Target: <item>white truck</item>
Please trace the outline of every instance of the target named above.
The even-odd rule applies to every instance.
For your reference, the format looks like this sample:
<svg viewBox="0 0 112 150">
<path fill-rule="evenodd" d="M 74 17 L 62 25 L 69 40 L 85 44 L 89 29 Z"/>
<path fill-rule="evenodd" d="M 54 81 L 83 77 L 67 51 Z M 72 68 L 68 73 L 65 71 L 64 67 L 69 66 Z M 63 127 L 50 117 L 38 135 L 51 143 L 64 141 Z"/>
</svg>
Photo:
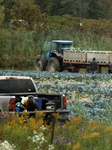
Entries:
<svg viewBox="0 0 112 150">
<path fill-rule="evenodd" d="M 56 107 L 56 113 L 59 113 L 60 115 L 60 116 L 59 120 L 63 120 L 63 121 L 67 119 L 67 115 L 69 112 L 67 109 L 67 102 L 66 97 L 62 94 L 39 94 L 36 87 L 34 80 L 30 77 L 20 76 L 0 76 L 0 111 L 3 113 L 7 112 L 8 114 L 12 115 L 16 113 L 16 105 L 15 107 L 16 102 L 21 101 L 26 98 L 31 97 L 32 97 L 36 100 L 41 99 L 41 103 L 40 101 L 39 104 L 37 100 L 39 107 L 38 113 L 42 111 L 44 111 L 46 115 L 45 118 L 46 120 L 51 119 L 51 117 L 54 112 L 54 108 Z M 28 111 L 28 115 L 30 116 L 34 116 L 35 115 L 35 111 Z M 19 114 L 20 115 L 24 112 L 20 111 Z M 27 111 L 27 108 L 26 109 Z"/>
</svg>

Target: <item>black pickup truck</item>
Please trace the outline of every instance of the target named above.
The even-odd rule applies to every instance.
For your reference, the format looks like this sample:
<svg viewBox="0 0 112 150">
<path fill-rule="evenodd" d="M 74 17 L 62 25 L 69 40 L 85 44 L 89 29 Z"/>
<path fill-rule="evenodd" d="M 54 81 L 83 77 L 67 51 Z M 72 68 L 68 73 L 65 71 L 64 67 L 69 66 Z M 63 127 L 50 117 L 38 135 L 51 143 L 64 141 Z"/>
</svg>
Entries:
<svg viewBox="0 0 112 150">
<path fill-rule="evenodd" d="M 16 113 L 16 103 L 18 100 L 21 101 L 26 98 L 32 97 L 35 99 L 39 106 L 38 113 L 44 111 L 47 119 L 51 117 L 54 112 L 55 108 L 57 113 L 61 114 L 59 120 L 63 120 L 63 121 L 67 119 L 67 115 L 69 112 L 67 109 L 67 102 L 66 97 L 62 94 L 42 94 L 38 93 L 34 80 L 30 77 L 22 76 L 0 76 L 0 111 L 3 113 L 7 112 L 8 114 L 12 115 Z M 35 111 L 28 111 L 28 115 L 31 116 L 35 116 Z M 20 111 L 17 113 L 20 115 L 24 112 Z M 38 104 L 38 100 L 39 98 L 39 102 Z M 26 109 L 27 111 L 27 108 Z"/>
</svg>

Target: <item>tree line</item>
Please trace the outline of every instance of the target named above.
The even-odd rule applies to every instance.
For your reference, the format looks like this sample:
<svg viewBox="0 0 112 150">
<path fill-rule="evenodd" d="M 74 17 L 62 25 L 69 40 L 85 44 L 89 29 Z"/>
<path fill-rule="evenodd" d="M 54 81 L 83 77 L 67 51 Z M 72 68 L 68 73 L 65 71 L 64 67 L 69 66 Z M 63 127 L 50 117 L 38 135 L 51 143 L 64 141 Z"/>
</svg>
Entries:
<svg viewBox="0 0 112 150">
<path fill-rule="evenodd" d="M 79 17 L 89 19 L 100 19 L 98 18 L 107 19 L 112 19 L 112 1 L 110 0 L 56 0 L 58 1 L 52 0 L 35 0 L 35 3 L 40 6 L 41 10 L 46 13 L 46 14 L 50 16 L 57 15 L 61 15 L 61 16 L 65 14 L 72 15 L 74 17 Z"/>
<path fill-rule="evenodd" d="M 108 19 L 106 20 L 112 19 L 112 1 L 110 0 L 37 0 L 2 0 L 1 5 L 4 6 L 5 22 L 7 22 L 11 19 L 16 17 L 19 19 L 23 19 L 26 17 L 30 17 L 30 16 L 30 12 L 32 16 L 33 15 L 32 19 L 38 20 L 39 15 L 40 13 L 43 14 L 47 14 L 44 16 L 57 16 L 70 15 L 73 17 L 78 17 L 88 19 L 100 19 L 98 18 L 104 19 Z M 31 17 L 29 20 L 29 24 L 32 20 Z M 42 19 L 41 16 L 39 19 Z M 32 10 L 32 14 L 31 12 Z M 38 17 L 36 17 L 37 15 Z"/>
</svg>

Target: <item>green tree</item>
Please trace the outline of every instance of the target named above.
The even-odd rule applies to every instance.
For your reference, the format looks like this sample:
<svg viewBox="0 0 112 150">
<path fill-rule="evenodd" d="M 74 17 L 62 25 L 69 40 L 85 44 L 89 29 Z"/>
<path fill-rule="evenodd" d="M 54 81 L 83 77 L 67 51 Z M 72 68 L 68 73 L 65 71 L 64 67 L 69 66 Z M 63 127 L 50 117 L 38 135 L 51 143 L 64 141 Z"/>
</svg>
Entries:
<svg viewBox="0 0 112 150">
<path fill-rule="evenodd" d="M 88 17 L 92 19 L 98 19 L 100 16 L 98 9 L 99 9 L 98 2 L 98 0 L 89 0 L 88 9 Z"/>
<path fill-rule="evenodd" d="M 46 0 L 48 1 L 44 1 L 46 8 L 45 6 L 45 11 L 48 16 L 51 16 L 60 15 L 60 8 L 62 7 L 60 1 L 61 0 L 54 1 L 56 0 Z"/>
<path fill-rule="evenodd" d="M 41 27 L 42 23 L 43 25 L 44 19 L 45 14 L 43 13 L 41 13 L 40 6 L 35 4 L 34 1 L 35 0 L 15 0 L 16 3 L 17 4 L 12 7 L 13 18 L 11 19 L 15 20 L 16 19 L 17 21 L 20 20 L 20 19 L 25 21 L 24 25 L 25 24 L 27 25 L 27 29 L 33 30 L 32 29 Z"/>
<path fill-rule="evenodd" d="M 39 4 L 41 9 L 43 8 L 47 15 L 52 16 L 54 16 L 58 15 L 62 16 L 66 14 L 66 15 L 70 15 L 76 17 L 81 17 L 83 18 L 87 17 L 88 7 L 88 0 L 56 0 L 58 1 L 50 0 L 43 0 L 44 6 L 41 4 L 42 2 L 40 4 L 40 1 L 38 1 L 38 5 Z"/>
<path fill-rule="evenodd" d="M 0 5 L 0 30 L 3 26 L 4 16 L 4 7 Z M 0 0 L 0 4 L 1 2 L 3 0 Z"/>
<path fill-rule="evenodd" d="M 104 19 L 108 19 L 106 20 L 111 19 L 112 19 L 112 0 L 98 0 L 98 5 L 99 7 L 98 11 L 100 15 L 100 18 Z"/>
<path fill-rule="evenodd" d="M 4 0 L 1 2 L 1 6 L 4 6 L 4 15 L 5 13 L 4 19 L 4 23 L 6 24 L 3 24 L 7 27 L 9 27 L 10 20 L 12 19 L 12 14 L 13 16 L 12 12 L 12 8 L 15 4 L 14 0 Z"/>
<path fill-rule="evenodd" d="M 4 20 L 4 7 L 0 5 L 0 52 L 2 47 L 3 47 L 5 37 L 4 32 L 3 24 Z M 3 0 L 0 0 L 0 4 L 2 1 Z"/>
<path fill-rule="evenodd" d="M 40 8 L 43 14 L 44 13 L 45 13 L 46 6 L 47 4 L 47 0 L 37 0 L 39 1 L 35 0 L 34 0 L 35 4 L 40 6 Z"/>
<path fill-rule="evenodd" d="M 76 5 L 76 1 L 74 0 L 61 0 L 62 7 L 60 11 L 61 11 L 62 14 L 66 14 L 70 15 L 75 16 L 77 15 L 77 11 L 76 8 L 77 10 Z"/>
<path fill-rule="evenodd" d="M 88 0 L 76 0 L 76 7 L 77 13 L 77 17 L 86 18 L 87 18 L 88 14 Z"/>
</svg>

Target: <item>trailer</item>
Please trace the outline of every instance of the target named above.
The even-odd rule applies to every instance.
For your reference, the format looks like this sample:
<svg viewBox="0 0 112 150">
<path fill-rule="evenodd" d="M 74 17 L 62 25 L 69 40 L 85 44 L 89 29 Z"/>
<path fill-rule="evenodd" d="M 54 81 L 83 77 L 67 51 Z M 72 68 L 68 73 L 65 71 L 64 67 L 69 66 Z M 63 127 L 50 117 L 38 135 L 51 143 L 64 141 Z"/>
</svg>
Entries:
<svg viewBox="0 0 112 150">
<path fill-rule="evenodd" d="M 67 69 L 68 70 L 71 72 L 79 72 L 80 69 L 84 68 L 87 70 L 84 72 L 88 73 L 92 72 L 90 70 L 90 63 L 93 59 L 93 57 L 95 57 L 99 67 L 97 70 L 97 73 L 101 73 L 102 67 L 107 67 L 109 70 L 109 65 L 112 60 L 112 51 L 79 51 L 69 50 L 65 50 L 63 54 L 63 63 Z"/>
<path fill-rule="evenodd" d="M 93 59 L 93 57 L 95 57 L 99 67 L 97 71 L 97 73 L 101 73 L 102 67 L 107 67 L 109 71 L 109 65 L 112 60 L 112 51 L 99 51 L 91 50 L 93 51 L 87 50 L 75 50 L 77 49 L 72 46 L 73 41 L 63 40 L 52 40 L 51 42 L 45 41 L 41 51 L 41 54 L 36 56 L 34 63 L 35 69 L 38 71 L 47 71 L 51 72 L 56 71 L 64 71 L 66 70 L 70 72 L 78 72 L 81 70 L 79 69 L 85 68 L 86 72 L 85 70 L 86 73 L 90 73 L 90 63 Z"/>
</svg>

